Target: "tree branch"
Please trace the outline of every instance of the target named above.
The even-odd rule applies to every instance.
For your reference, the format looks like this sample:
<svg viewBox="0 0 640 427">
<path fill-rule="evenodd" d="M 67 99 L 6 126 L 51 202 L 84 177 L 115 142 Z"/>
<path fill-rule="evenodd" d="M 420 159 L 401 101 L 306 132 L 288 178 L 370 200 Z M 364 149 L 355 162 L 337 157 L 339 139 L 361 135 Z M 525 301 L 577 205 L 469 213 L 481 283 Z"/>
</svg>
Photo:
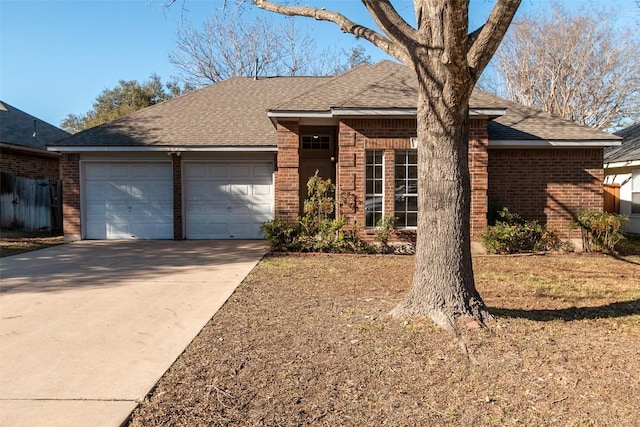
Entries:
<svg viewBox="0 0 640 427">
<path fill-rule="evenodd" d="M 319 9 L 307 6 L 286 6 L 274 2 L 262 0 L 252 0 L 255 5 L 261 9 L 289 16 L 300 16 L 309 17 L 318 20 L 332 22 L 339 26 L 342 31 L 367 40 L 390 55 L 406 63 L 410 59 L 404 47 L 371 29 L 351 21 L 342 14 L 324 9 Z"/>
<path fill-rule="evenodd" d="M 397 12 L 388 0 L 361 0 L 364 5 L 376 23 L 390 38 L 406 47 L 409 42 L 415 41 L 415 29 L 408 24 Z"/>
<path fill-rule="evenodd" d="M 477 80 L 495 52 L 500 44 L 522 0 L 497 0 L 497 1 L 486 23 L 479 29 L 469 35 L 467 44 L 470 46 L 467 53 L 467 59 L 473 79 Z"/>
</svg>

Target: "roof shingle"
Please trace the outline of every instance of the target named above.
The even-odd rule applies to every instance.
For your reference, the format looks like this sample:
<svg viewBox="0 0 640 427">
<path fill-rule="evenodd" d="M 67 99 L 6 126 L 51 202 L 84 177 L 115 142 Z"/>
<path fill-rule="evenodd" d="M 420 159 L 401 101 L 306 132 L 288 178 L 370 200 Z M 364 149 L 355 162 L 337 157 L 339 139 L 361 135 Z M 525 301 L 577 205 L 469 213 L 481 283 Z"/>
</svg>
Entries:
<svg viewBox="0 0 640 427">
<path fill-rule="evenodd" d="M 21 147 L 46 151 L 46 145 L 69 136 L 68 133 L 2 101 L 0 101 L 0 143 L 13 145 Z"/>
<path fill-rule="evenodd" d="M 615 134 L 623 138 L 622 145 L 618 147 L 608 147 L 605 149 L 604 158 L 605 163 L 636 161 L 640 160 L 640 123 L 635 124 L 617 132 Z"/>
<path fill-rule="evenodd" d="M 333 109 L 415 109 L 417 104 L 417 81 L 410 69 L 403 65 L 392 61 L 382 61 L 373 65 L 363 64 L 335 77 L 277 77 L 255 80 L 243 77 L 232 78 L 145 109 L 65 139 L 56 144 L 62 146 L 196 146 L 204 147 L 235 146 L 272 146 L 276 145 L 275 130 L 266 112 L 329 112 Z M 541 112 L 475 89 L 470 100 L 470 109 L 506 109 L 506 114 L 489 122 L 489 139 L 496 140 L 612 141 L 618 137 Z"/>
</svg>

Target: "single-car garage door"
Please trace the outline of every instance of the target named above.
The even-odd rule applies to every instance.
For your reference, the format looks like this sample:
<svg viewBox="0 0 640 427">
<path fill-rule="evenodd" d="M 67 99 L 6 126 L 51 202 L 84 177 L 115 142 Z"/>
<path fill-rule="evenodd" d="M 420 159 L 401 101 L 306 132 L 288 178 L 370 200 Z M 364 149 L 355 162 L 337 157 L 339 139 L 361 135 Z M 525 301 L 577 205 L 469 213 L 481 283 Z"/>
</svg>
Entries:
<svg viewBox="0 0 640 427">
<path fill-rule="evenodd" d="M 171 163 L 161 162 L 136 163 L 132 162 L 115 162 L 111 163 L 88 162 L 84 165 L 85 235 L 86 239 L 173 239 L 173 203 L 172 170 Z"/>
<path fill-rule="evenodd" d="M 188 162 L 184 164 L 185 190 L 185 232 L 187 239 L 251 239 L 264 238 L 260 228 L 261 224 L 273 218 L 273 166 L 271 162 L 239 163 Z"/>
</svg>

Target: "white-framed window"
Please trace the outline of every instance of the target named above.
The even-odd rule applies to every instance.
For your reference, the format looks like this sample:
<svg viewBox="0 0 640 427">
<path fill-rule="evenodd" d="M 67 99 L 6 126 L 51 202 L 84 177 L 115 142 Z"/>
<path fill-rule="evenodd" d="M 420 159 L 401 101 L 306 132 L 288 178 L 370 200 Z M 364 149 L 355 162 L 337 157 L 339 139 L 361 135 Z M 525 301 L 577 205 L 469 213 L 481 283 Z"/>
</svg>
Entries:
<svg viewBox="0 0 640 427">
<path fill-rule="evenodd" d="M 403 150 L 395 152 L 395 173 L 394 196 L 394 208 L 397 228 L 411 228 L 417 226 L 417 214 L 418 210 L 417 195 L 418 182 L 417 167 L 417 150 Z"/>
<path fill-rule="evenodd" d="M 632 177 L 631 190 L 632 188 L 631 213 L 634 214 L 640 214 L 640 170 L 636 170 L 632 172 Z"/>
<path fill-rule="evenodd" d="M 366 151 L 365 168 L 366 168 L 365 175 L 365 227 L 375 227 L 380 219 L 383 217 L 384 195 L 384 169 L 383 164 L 384 154 L 382 150 L 374 150 L 370 151 Z"/>
</svg>

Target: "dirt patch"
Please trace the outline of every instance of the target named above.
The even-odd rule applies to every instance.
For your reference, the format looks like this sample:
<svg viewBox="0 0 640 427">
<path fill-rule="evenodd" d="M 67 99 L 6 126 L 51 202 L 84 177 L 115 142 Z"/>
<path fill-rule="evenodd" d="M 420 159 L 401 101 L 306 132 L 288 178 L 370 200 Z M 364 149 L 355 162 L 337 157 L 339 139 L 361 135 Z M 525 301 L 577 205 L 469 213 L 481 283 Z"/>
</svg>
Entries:
<svg viewBox="0 0 640 427">
<path fill-rule="evenodd" d="M 23 232 L 4 229 L 0 231 L 0 257 L 4 257 L 58 245 L 64 243 L 64 236 L 52 236 L 51 233 L 43 232 Z"/>
<path fill-rule="evenodd" d="M 523 425 L 568 426 L 637 425 L 640 367 L 640 258 L 617 259 L 605 256 L 569 255 L 561 256 L 482 257 L 474 258 L 477 286 L 497 319 L 486 329 L 464 330 L 464 338 L 480 366 L 470 365 L 447 334 L 421 319 L 393 320 L 386 316 L 409 288 L 413 267 L 413 257 L 383 256 L 271 257 L 261 262 L 159 382 L 155 390 L 134 413 L 132 426 L 185 425 L 280 426 L 318 425 L 335 426 L 377 425 L 382 426 L 446 425 L 519 426 Z"/>
</svg>

